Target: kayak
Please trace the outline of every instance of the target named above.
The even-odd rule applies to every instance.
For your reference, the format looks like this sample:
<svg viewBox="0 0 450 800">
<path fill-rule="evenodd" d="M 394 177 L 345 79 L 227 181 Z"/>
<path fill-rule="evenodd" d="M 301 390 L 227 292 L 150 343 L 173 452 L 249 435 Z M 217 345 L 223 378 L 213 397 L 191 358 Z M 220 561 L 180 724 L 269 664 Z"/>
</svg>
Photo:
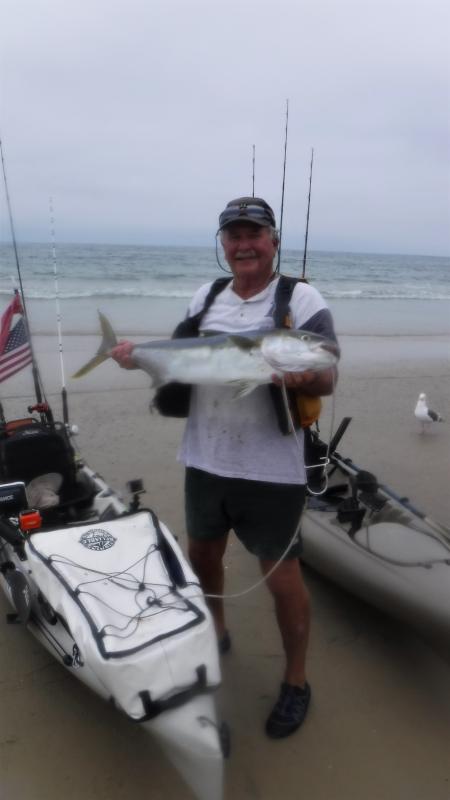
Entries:
<svg viewBox="0 0 450 800">
<path fill-rule="evenodd" d="M 350 420 L 345 418 L 330 448 L 326 480 L 326 486 L 308 497 L 302 520 L 303 560 L 318 572 L 352 593 L 437 642 L 449 643 L 450 639 L 450 529 L 415 508 L 408 499 L 400 497 L 387 487 L 381 484 L 373 474 L 362 469 L 350 459 L 340 456 L 335 448 Z M 325 480 L 324 473 L 319 480 Z"/>
<path fill-rule="evenodd" d="M 9 622 L 22 623 L 63 666 L 88 687 L 156 738 L 199 800 L 223 800 L 223 758 L 227 740 L 225 728 L 218 723 L 213 692 L 220 684 L 219 656 L 213 623 L 198 581 L 174 537 L 153 510 L 140 508 L 141 483 L 132 486 L 132 500 L 128 506 L 73 450 L 65 425 L 41 422 L 32 417 L 5 424 L 0 439 L 0 583 L 12 607 Z"/>
</svg>

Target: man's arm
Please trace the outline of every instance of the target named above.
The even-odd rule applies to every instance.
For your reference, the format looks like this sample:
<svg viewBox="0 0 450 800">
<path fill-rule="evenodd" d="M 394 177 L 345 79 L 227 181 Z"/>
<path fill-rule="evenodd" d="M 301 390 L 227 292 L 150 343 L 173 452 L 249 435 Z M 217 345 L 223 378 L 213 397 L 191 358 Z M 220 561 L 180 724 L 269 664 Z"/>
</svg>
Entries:
<svg viewBox="0 0 450 800">
<path fill-rule="evenodd" d="M 285 388 L 299 390 L 304 394 L 311 396 L 324 396 L 332 394 L 336 385 L 338 378 L 338 373 L 336 366 L 319 371 L 307 371 L 300 373 L 285 373 L 284 378 Z M 301 325 L 301 330 L 303 330 L 320 335 L 337 343 L 337 338 L 334 329 L 334 325 L 332 315 L 328 308 L 322 308 L 312 315 L 305 323 Z M 277 376 L 273 376 L 273 380 L 277 385 L 281 386 L 282 382 Z"/>
</svg>

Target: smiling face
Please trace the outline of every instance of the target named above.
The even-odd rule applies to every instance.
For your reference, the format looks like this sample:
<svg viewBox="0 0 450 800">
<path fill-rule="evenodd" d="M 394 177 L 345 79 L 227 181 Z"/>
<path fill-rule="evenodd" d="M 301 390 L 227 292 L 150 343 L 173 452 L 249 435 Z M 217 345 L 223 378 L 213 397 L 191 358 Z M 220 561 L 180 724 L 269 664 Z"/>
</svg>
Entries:
<svg viewBox="0 0 450 800">
<path fill-rule="evenodd" d="M 277 252 L 278 242 L 269 228 L 248 222 L 235 222 L 228 225 L 222 232 L 221 239 L 225 257 L 235 277 L 235 284 L 254 285 L 257 291 L 270 280 L 273 273 L 273 262 Z"/>
</svg>

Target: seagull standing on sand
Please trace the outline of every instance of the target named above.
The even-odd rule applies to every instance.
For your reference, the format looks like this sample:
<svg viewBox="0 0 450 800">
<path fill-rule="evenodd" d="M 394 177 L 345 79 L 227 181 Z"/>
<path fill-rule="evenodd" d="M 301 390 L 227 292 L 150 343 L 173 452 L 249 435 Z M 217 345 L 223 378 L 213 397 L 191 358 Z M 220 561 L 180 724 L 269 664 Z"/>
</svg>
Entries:
<svg viewBox="0 0 450 800">
<path fill-rule="evenodd" d="M 438 413 L 428 408 L 426 393 L 420 393 L 414 412 L 415 416 L 421 424 L 421 432 L 426 431 L 426 426 L 434 422 L 443 422 L 444 418 Z"/>
</svg>

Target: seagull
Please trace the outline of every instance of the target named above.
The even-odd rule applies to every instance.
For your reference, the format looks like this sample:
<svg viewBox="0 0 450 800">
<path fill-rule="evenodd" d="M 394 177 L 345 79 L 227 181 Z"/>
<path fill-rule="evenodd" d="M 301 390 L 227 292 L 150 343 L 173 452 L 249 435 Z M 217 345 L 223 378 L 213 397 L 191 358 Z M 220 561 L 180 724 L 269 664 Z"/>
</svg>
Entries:
<svg viewBox="0 0 450 800">
<path fill-rule="evenodd" d="M 438 413 L 428 408 L 426 393 L 420 393 L 418 399 L 414 412 L 415 416 L 421 424 L 423 433 L 426 429 L 426 426 L 434 422 L 443 422 L 444 418 Z"/>
</svg>

